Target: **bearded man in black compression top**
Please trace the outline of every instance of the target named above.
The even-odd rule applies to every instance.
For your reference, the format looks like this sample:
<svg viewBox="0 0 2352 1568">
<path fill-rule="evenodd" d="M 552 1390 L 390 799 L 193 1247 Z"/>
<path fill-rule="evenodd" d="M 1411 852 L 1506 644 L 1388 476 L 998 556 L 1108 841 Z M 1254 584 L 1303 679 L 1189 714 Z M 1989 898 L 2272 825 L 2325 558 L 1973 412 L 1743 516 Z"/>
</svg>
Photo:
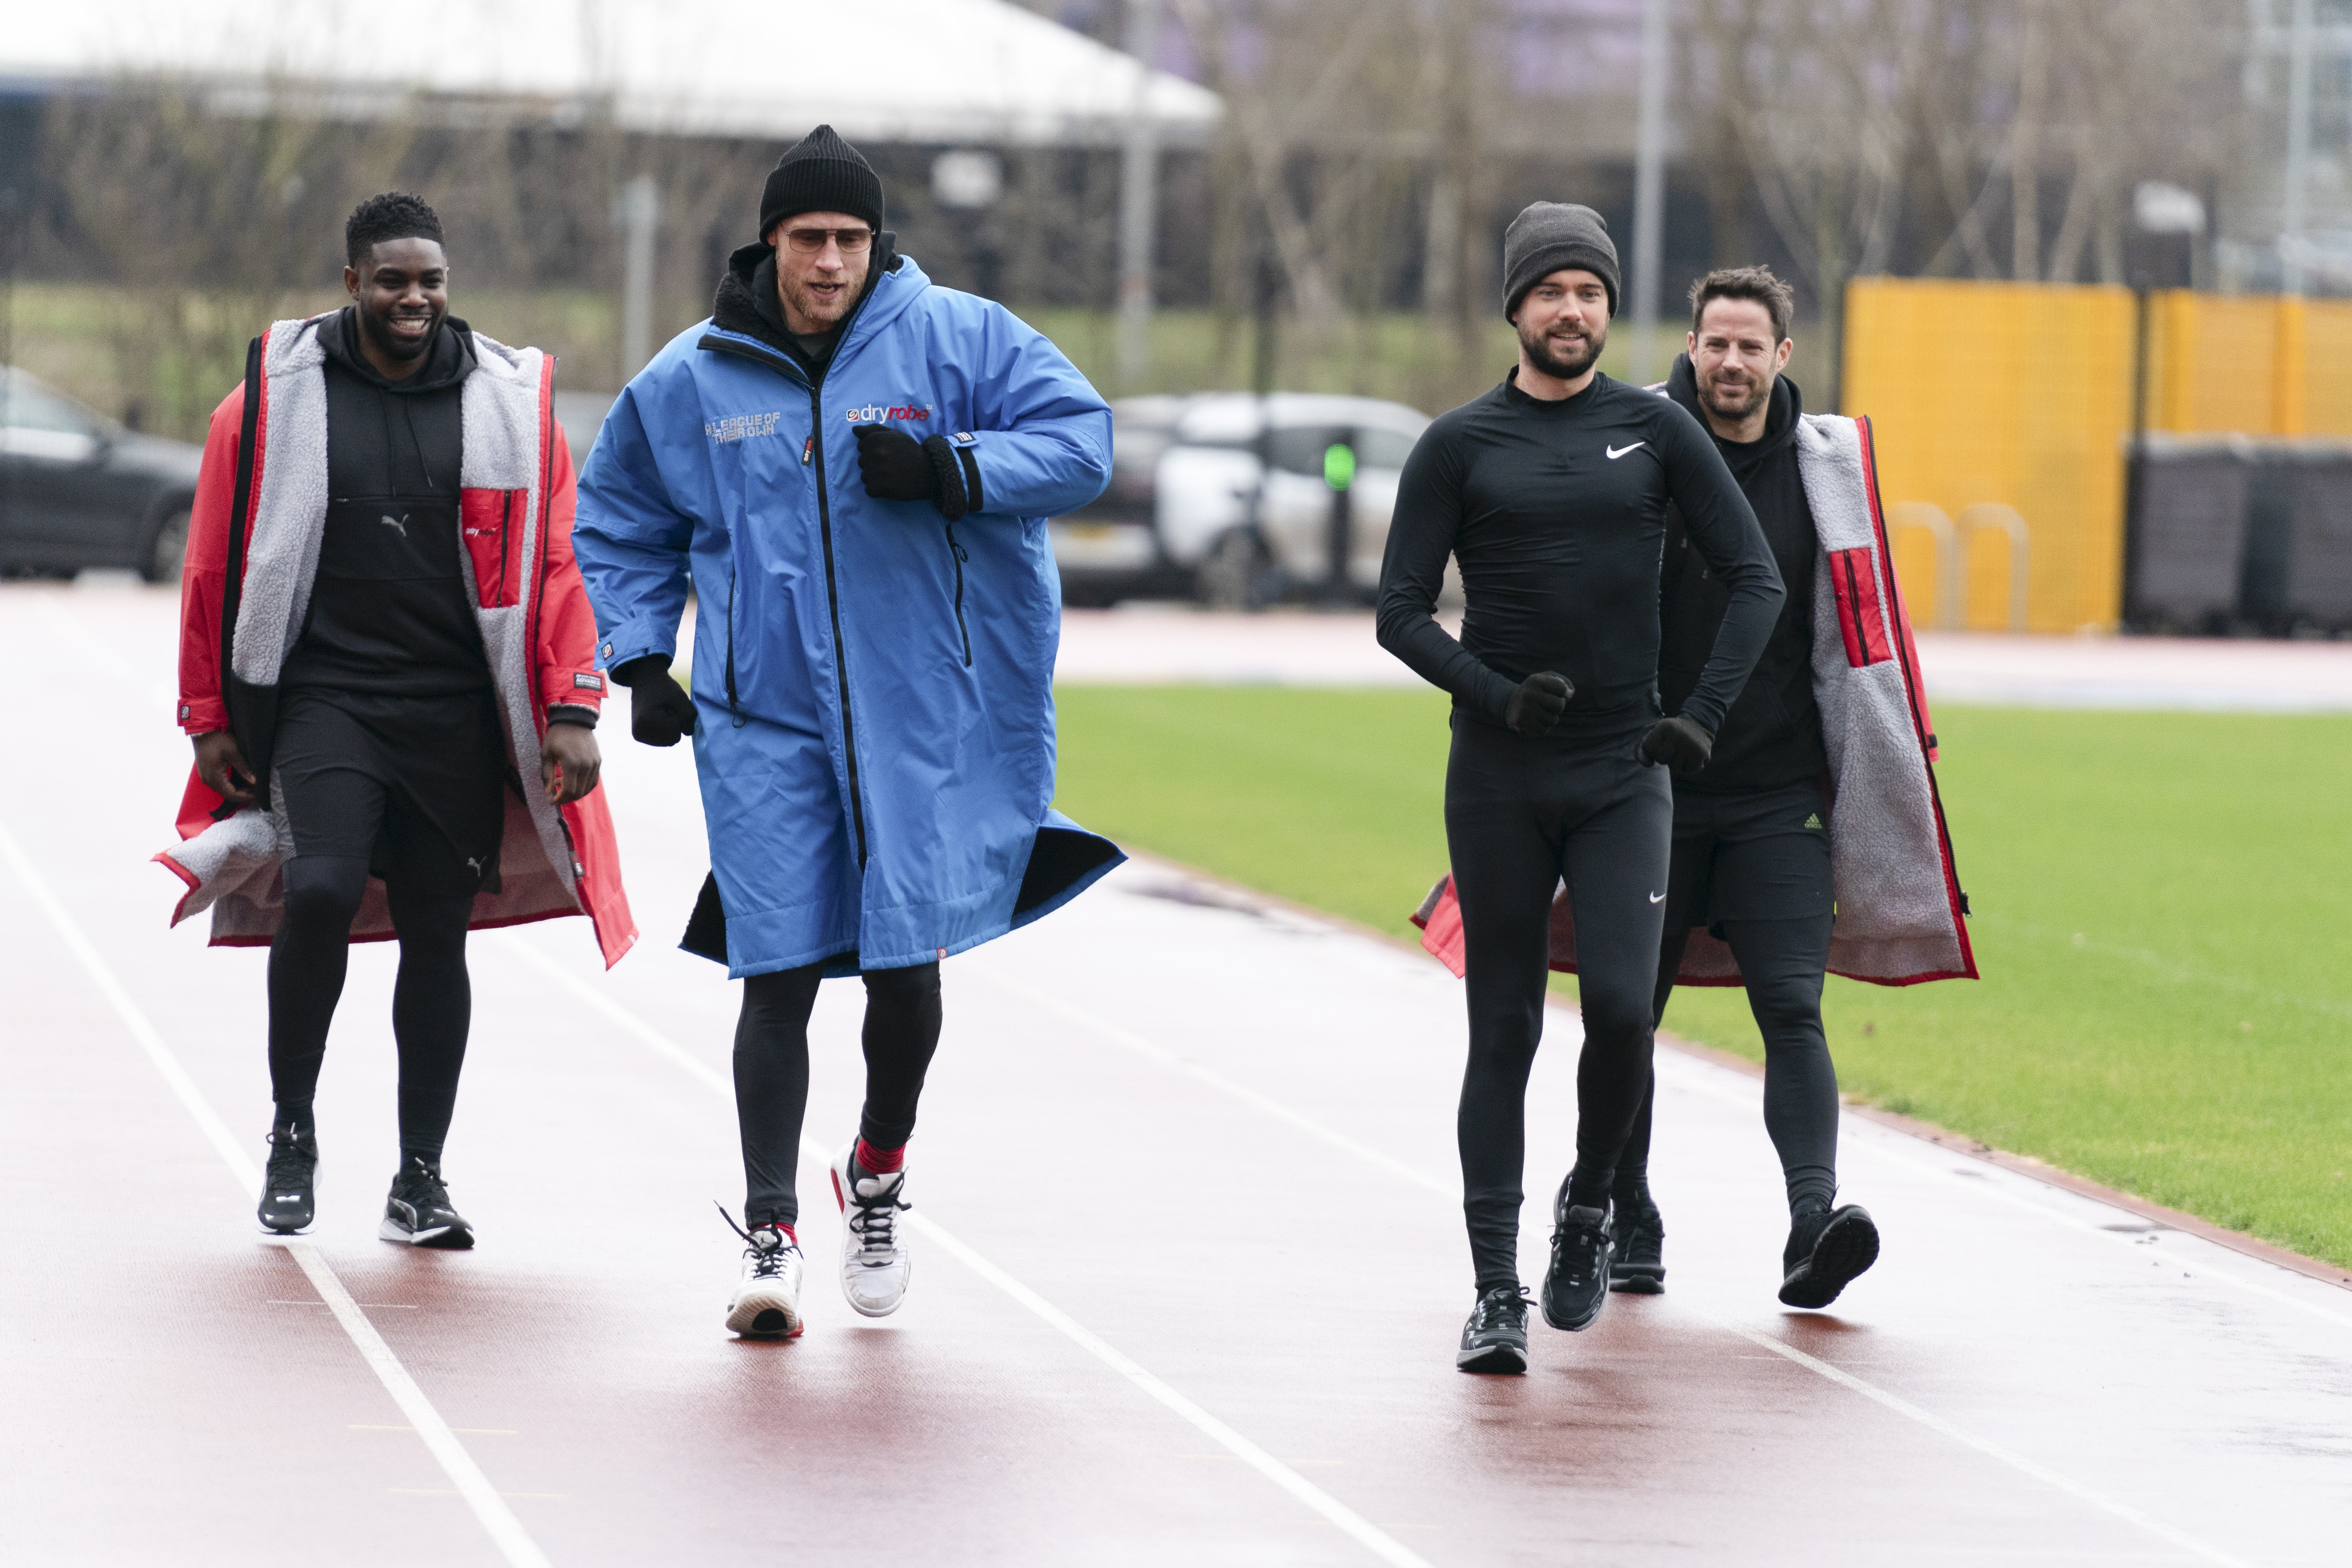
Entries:
<svg viewBox="0 0 2352 1568">
<path fill-rule="evenodd" d="M 1505 310 L 1519 334 L 1519 365 L 1496 389 L 1434 421 L 1404 467 L 1384 561 L 1378 624 L 1381 645 L 1454 698 L 1444 815 L 1466 957 L 1470 1047 L 1457 1127 L 1478 1299 L 1456 1360 L 1467 1371 L 1524 1371 L 1526 1304 L 1517 1268 L 1526 1086 L 1542 1029 L 1553 891 L 1564 879 L 1575 921 L 1585 1039 L 1579 1065 L 1578 1160 L 1559 1191 L 1543 1304 L 1548 1321 L 1572 1331 L 1591 1325 L 1607 1300 L 1612 1173 L 1649 1082 L 1654 987 L 1670 851 L 1674 801 L 1665 768 L 1697 769 L 1770 634 L 1784 592 L 1767 542 L 1712 439 L 1684 408 L 1596 373 L 1618 294 L 1618 259 L 1602 220 L 1587 207 L 1539 202 L 1522 212 L 1507 232 Z M 1660 716 L 1658 579 L 1669 503 L 1730 596 L 1709 659 L 1677 716 Z M 1433 617 L 1447 557 L 1458 561 L 1468 606 L 1458 643 Z"/>
</svg>

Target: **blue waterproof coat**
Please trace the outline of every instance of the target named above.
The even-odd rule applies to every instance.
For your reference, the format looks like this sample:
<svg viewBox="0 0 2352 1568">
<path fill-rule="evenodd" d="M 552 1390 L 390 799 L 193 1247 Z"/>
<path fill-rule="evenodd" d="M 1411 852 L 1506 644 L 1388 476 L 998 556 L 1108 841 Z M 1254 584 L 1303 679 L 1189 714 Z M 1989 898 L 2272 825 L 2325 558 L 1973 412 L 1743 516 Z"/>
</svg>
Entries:
<svg viewBox="0 0 2352 1568">
<path fill-rule="evenodd" d="M 1060 591 L 1044 519 L 1091 501 L 1110 475 L 1111 418 L 1103 399 L 1055 347 L 998 304 L 940 286 L 882 246 L 874 254 L 880 271 L 814 384 L 801 362 L 772 345 L 722 286 L 719 313 L 670 341 L 619 396 L 583 470 L 573 540 L 609 669 L 646 655 L 673 656 L 690 571 L 699 609 L 691 666 L 698 763 L 713 873 L 683 945 L 725 962 L 734 978 L 825 962 L 829 974 L 919 964 L 975 946 L 1057 908 L 1123 858 L 1116 847 L 1051 810 L 1056 753 L 1051 681 L 1059 637 Z M 877 500 L 865 494 L 853 427 L 879 420 L 921 437 L 945 433 L 977 459 L 982 507 L 950 526 L 934 503 Z"/>
</svg>

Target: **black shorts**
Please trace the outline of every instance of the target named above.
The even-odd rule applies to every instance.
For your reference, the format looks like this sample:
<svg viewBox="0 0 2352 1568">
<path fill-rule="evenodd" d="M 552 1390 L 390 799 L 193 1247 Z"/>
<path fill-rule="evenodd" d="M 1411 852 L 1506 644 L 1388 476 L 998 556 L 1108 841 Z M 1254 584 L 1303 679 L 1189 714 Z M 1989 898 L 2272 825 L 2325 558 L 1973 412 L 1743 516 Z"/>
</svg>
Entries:
<svg viewBox="0 0 2352 1568">
<path fill-rule="evenodd" d="M 495 696 L 488 692 L 424 697 L 379 695 L 302 687 L 286 692 L 278 711 L 272 778 L 292 832 L 295 856 L 364 858 L 372 875 L 430 894 L 452 895 L 497 890 L 497 856 L 502 839 L 510 771 Z"/>
<path fill-rule="evenodd" d="M 1818 785 L 1809 781 L 1761 791 L 1714 794 L 1679 788 L 1675 794 L 1673 842 L 1666 912 L 1670 929 L 1713 928 L 1721 922 L 1813 918 L 1835 911 L 1827 807 Z"/>
</svg>

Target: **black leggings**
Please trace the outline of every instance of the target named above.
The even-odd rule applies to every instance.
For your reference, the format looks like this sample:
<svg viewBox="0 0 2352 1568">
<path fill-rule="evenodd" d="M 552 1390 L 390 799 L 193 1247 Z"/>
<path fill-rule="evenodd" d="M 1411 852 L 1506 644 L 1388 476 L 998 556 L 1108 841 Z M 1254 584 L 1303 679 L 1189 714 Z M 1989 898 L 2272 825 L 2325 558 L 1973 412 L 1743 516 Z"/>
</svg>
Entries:
<svg viewBox="0 0 2352 1568">
<path fill-rule="evenodd" d="M 1791 1214 L 1827 1209 L 1835 1196 L 1839 1102 L 1835 1070 L 1826 1042 L 1820 1005 L 1834 916 L 1827 914 L 1801 919 L 1721 921 L 1720 928 L 1738 962 L 1767 1052 L 1763 1111 L 1766 1127 L 1782 1164 Z M 1634 1127 L 1616 1169 L 1615 1197 L 1622 1209 L 1645 1201 L 1654 1087 L 1643 1096 Z M 1685 925 L 1667 933 L 1662 949 L 1654 1016 L 1662 1022 L 1690 929 Z"/>
<path fill-rule="evenodd" d="M 795 1178 L 809 1081 L 808 1026 L 824 965 L 820 963 L 747 978 L 734 1045 L 733 1070 L 747 1192 L 746 1226 L 795 1225 L 799 1215 Z M 923 1082 L 940 1034 L 942 1016 L 939 963 L 862 973 L 867 998 L 862 1037 L 867 1074 L 859 1135 L 878 1151 L 901 1147 L 911 1136 Z"/>
<path fill-rule="evenodd" d="M 1555 735 L 1533 741 L 1457 715 L 1446 783 L 1446 823 L 1452 868 L 1464 925 L 1470 1047 L 1457 1120 L 1465 1217 L 1479 1289 L 1514 1283 L 1524 1156 L 1525 1090 L 1541 1034 L 1548 981 L 1550 910 L 1556 887 L 1565 879 L 1576 927 L 1584 1043 L 1578 1066 L 1578 1157 L 1569 1183 L 1573 1202 L 1599 1205 L 1607 1200 L 1616 1163 L 1649 1081 L 1654 1025 L 1652 1001 L 1671 841 L 1673 805 L 1668 774 L 1633 757 L 1640 729 L 1602 739 Z"/>
<path fill-rule="evenodd" d="M 401 947 L 392 1015 L 399 1063 L 398 1121 L 403 1157 L 420 1156 L 437 1165 L 450 1123 L 470 1027 L 470 983 L 464 952 L 473 895 L 421 892 L 404 879 L 387 883 L 390 912 Z M 284 863 L 285 903 L 268 963 L 269 1066 L 279 1125 L 309 1126 L 328 1032 L 345 980 L 351 928 L 365 890 L 370 866 L 362 856 L 300 855 Z"/>
</svg>

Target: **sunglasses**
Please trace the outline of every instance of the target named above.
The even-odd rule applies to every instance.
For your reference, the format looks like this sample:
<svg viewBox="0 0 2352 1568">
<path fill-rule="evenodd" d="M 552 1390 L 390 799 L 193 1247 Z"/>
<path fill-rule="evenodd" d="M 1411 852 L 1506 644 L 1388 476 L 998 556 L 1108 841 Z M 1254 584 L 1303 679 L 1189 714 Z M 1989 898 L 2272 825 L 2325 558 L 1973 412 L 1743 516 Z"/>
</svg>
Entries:
<svg viewBox="0 0 2352 1568">
<path fill-rule="evenodd" d="M 835 244 L 844 255 L 862 254 L 870 247 L 874 237 L 873 230 L 864 227 L 831 229 L 821 227 L 796 227 L 786 230 L 786 239 L 793 251 L 805 255 L 818 254 L 824 249 L 828 240 Z"/>
</svg>

